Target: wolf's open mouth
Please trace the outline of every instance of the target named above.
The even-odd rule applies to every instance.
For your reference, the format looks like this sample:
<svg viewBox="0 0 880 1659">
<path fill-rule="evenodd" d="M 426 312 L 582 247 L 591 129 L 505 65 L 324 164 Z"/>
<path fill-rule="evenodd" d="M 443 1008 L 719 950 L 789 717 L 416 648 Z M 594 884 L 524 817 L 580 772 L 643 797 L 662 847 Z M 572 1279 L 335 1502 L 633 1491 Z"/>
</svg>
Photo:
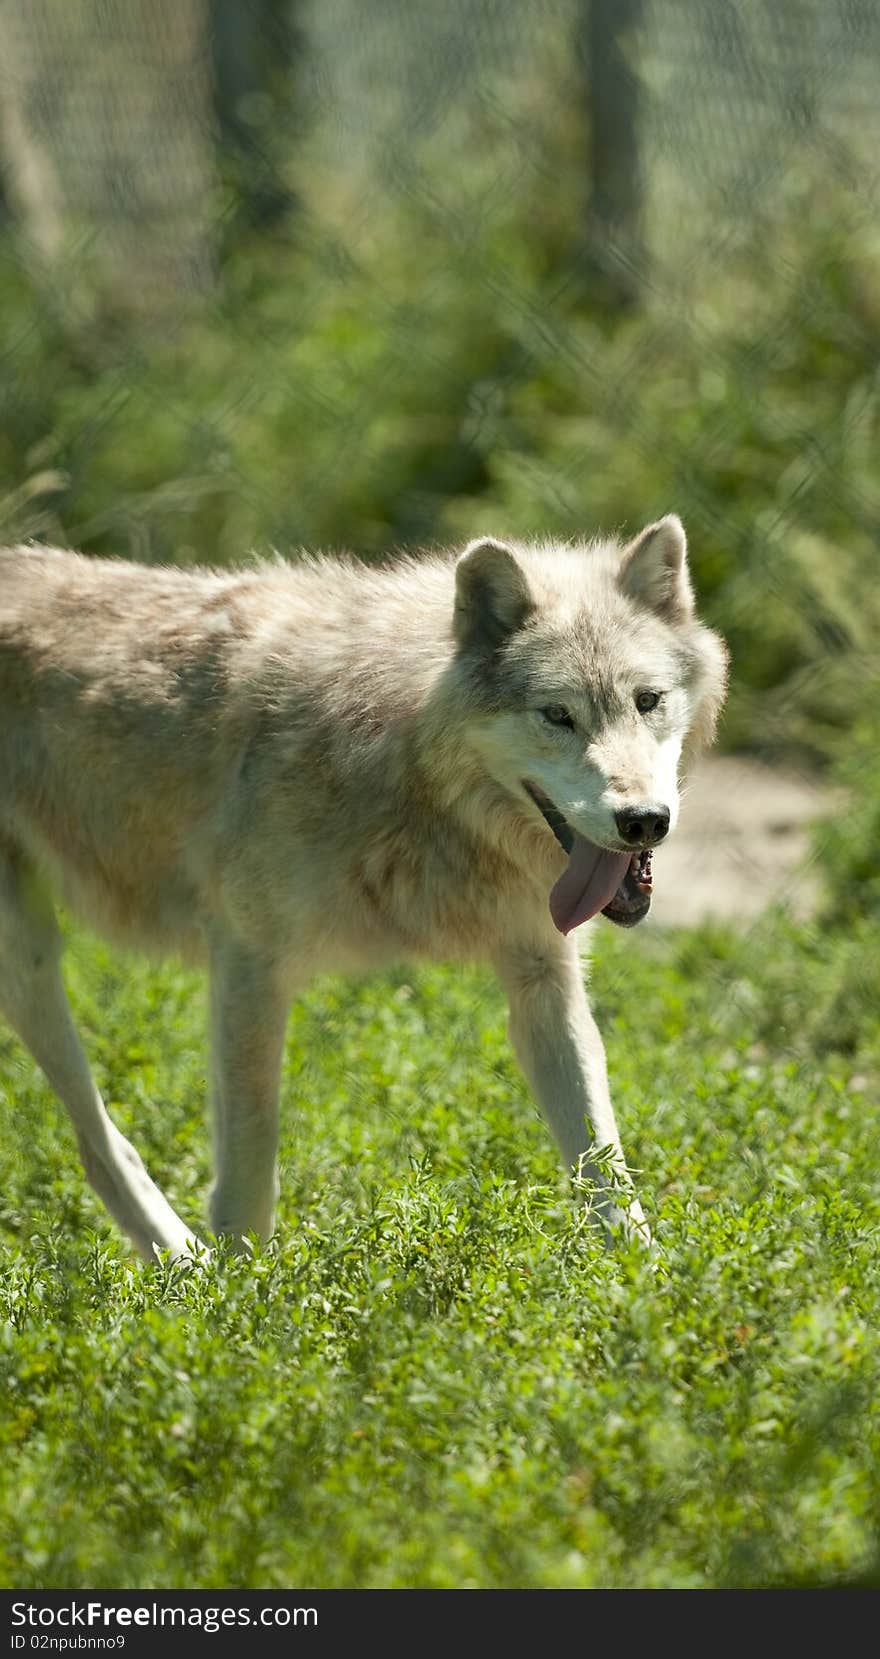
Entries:
<svg viewBox="0 0 880 1659">
<path fill-rule="evenodd" d="M 650 908 L 652 891 L 652 856 L 650 848 L 637 853 L 617 852 L 599 847 L 575 831 L 552 801 L 538 786 L 523 779 L 524 789 L 541 812 L 557 840 L 569 857 L 568 867 L 550 893 L 550 909 L 555 925 L 562 933 L 567 934 L 600 911 L 618 925 L 630 927 L 642 920 Z"/>
</svg>

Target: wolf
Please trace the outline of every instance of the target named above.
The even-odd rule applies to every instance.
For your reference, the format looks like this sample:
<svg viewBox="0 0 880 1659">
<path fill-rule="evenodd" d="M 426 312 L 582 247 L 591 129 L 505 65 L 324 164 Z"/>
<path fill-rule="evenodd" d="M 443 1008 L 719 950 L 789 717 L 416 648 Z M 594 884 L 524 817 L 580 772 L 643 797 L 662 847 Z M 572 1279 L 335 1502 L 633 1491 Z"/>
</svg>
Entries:
<svg viewBox="0 0 880 1659">
<path fill-rule="evenodd" d="M 569 1170 L 578 1174 L 604 1231 L 649 1234 L 626 1167 L 609 1095 L 604 1048 L 586 998 L 579 946 L 584 925 L 600 914 L 624 928 L 642 921 L 651 903 L 651 854 L 677 821 L 680 766 L 712 736 L 725 691 L 726 647 L 696 616 L 683 525 L 670 514 L 631 539 L 523 543 L 484 536 L 463 547 L 369 567 L 351 557 L 309 556 L 223 571 L 151 567 L 31 545 L 0 551 L 0 1009 L 70 1113 L 87 1179 L 144 1258 L 196 1256 L 204 1246 L 164 1197 L 103 1106 L 64 994 L 53 894 L 87 924 L 125 945 L 207 963 L 210 976 L 211 1088 L 215 1166 L 209 1221 L 215 1235 L 270 1237 L 278 1193 L 276 1154 L 281 1061 L 289 1003 L 315 973 L 375 970 L 407 958 L 478 959 L 492 964 L 508 996 L 510 1041 Z"/>
</svg>

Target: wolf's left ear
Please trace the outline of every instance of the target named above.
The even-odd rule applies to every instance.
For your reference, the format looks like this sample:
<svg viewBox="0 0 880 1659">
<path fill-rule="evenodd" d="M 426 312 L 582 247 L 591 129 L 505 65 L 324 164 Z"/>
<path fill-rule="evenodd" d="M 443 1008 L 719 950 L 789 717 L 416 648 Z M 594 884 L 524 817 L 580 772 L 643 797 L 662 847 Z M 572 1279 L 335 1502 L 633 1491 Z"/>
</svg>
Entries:
<svg viewBox="0 0 880 1659">
<path fill-rule="evenodd" d="M 624 593 L 671 623 L 685 620 L 694 615 L 694 597 L 688 573 L 686 535 L 678 515 L 671 514 L 644 529 L 623 551 L 620 569 L 620 584 Z"/>
<path fill-rule="evenodd" d="M 482 538 L 469 543 L 457 561 L 453 629 L 458 645 L 494 649 L 521 626 L 535 604 L 525 571 L 513 550 L 503 543 L 492 538 Z"/>
</svg>

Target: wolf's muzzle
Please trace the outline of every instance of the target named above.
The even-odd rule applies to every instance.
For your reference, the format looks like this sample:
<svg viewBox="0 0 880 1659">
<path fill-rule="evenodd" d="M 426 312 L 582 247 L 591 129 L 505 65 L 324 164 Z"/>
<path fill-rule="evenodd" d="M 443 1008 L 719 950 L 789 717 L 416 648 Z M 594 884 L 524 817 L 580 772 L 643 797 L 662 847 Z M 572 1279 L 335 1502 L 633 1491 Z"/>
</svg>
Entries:
<svg viewBox="0 0 880 1659">
<path fill-rule="evenodd" d="M 627 809 L 615 814 L 615 822 L 621 838 L 626 845 L 635 848 L 646 848 L 655 846 L 667 836 L 670 824 L 670 813 L 667 807 L 642 809 Z"/>
</svg>

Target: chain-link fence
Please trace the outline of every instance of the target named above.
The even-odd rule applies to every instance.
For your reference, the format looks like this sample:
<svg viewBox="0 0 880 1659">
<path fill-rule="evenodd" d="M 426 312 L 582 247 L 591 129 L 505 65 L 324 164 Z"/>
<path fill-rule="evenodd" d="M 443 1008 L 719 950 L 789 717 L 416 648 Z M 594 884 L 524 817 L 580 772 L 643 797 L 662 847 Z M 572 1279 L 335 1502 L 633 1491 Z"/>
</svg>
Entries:
<svg viewBox="0 0 880 1659">
<path fill-rule="evenodd" d="M 736 677 L 729 738 L 825 755 L 853 717 L 853 684 L 874 672 L 865 592 L 880 503 L 875 454 L 880 287 L 877 206 L 880 146 L 880 12 L 865 0 L 753 0 L 708 6 L 685 0 L 472 0 L 440 8 L 417 0 L 258 0 L 4 0 L 0 20 L 4 216 L 0 260 L 4 353 L 0 453 L 3 529 L 156 559 L 235 559 L 250 547 L 345 544 L 373 557 L 401 544 L 460 538 L 483 528 L 568 534 L 632 525 L 673 506 L 690 527 L 700 588 L 735 649 Z"/>
</svg>

